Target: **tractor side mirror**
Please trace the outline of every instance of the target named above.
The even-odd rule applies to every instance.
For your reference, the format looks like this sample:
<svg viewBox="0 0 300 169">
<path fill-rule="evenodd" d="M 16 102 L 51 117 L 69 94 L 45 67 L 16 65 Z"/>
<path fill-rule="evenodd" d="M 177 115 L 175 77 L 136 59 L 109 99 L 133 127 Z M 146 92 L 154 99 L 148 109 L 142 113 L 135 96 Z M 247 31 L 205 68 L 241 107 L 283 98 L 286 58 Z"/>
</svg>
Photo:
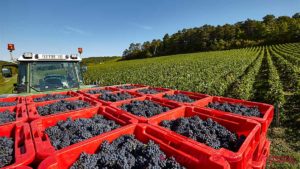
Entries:
<svg viewBox="0 0 300 169">
<path fill-rule="evenodd" d="M 8 78 L 8 77 L 12 77 L 12 69 L 10 68 L 2 68 L 2 76 Z"/>
</svg>

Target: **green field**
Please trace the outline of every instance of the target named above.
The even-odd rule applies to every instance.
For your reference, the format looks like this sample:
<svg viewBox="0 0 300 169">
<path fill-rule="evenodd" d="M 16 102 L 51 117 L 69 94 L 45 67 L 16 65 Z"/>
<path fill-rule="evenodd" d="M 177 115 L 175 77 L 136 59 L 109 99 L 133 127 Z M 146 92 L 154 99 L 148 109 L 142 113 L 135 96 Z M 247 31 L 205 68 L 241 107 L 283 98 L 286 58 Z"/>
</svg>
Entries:
<svg viewBox="0 0 300 169">
<path fill-rule="evenodd" d="M 208 52 L 174 55 L 146 59 L 142 59 L 126 61 L 121 61 L 117 58 L 109 59 L 101 62 L 101 64 L 95 64 L 94 61 L 85 63 L 88 65 L 88 70 L 84 76 L 86 84 L 98 84 L 102 86 L 127 83 L 144 84 L 154 86 L 205 93 L 213 95 L 219 95 L 231 97 L 280 105 L 281 115 L 281 127 L 272 126 L 269 132 L 269 137 L 272 142 L 271 147 L 271 157 L 268 163 L 268 168 L 300 168 L 300 80 L 300 43 L 290 43 L 288 44 L 274 45 L 222 51 Z M 16 75 L 12 78 L 4 79 L 0 82 L 1 93 L 11 93 L 12 87 L 16 80 Z"/>
<path fill-rule="evenodd" d="M 12 68 L 13 73 L 13 77 L 9 78 L 4 78 L 0 72 L 0 85 L 1 91 L 0 89 L 0 94 L 5 94 L 10 93 L 8 94 L 12 93 L 13 88 L 13 84 L 17 82 L 17 75 L 15 75 L 16 73 L 17 68 L 16 70 L 16 68 Z M 12 64 L 11 63 L 4 61 L 0 61 L 0 66 L 2 69 L 2 65 L 8 64 Z"/>
<path fill-rule="evenodd" d="M 13 84 L 17 82 L 17 75 L 12 76 L 14 77 L 8 78 L 3 78 L 3 79 L 0 83 L 1 91 L 0 89 L 0 94 L 11 94 L 13 89 Z"/>
<path fill-rule="evenodd" d="M 222 51 L 184 54 L 145 59 L 125 61 L 111 61 L 100 64 L 89 65 L 88 70 L 84 77 L 85 81 L 88 83 L 98 84 L 102 86 L 129 83 L 142 84 L 205 93 L 213 95 L 218 95 L 263 102 L 273 104 L 279 104 L 281 112 L 281 127 L 272 127 L 269 132 L 272 143 L 272 157 L 268 164 L 270 168 L 299 168 L 300 158 L 300 75 L 300 43 L 290 43 L 288 44 L 274 45 Z M 286 160 L 285 156 L 289 156 Z"/>
</svg>

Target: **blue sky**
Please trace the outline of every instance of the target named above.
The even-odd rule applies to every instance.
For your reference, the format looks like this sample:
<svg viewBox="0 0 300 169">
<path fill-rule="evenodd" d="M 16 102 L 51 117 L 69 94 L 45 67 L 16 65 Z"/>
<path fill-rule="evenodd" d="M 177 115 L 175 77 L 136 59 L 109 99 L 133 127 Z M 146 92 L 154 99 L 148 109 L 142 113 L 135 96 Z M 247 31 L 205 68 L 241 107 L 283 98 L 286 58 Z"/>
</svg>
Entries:
<svg viewBox="0 0 300 169">
<path fill-rule="evenodd" d="M 16 48 L 15 55 L 19 55 L 27 50 L 36 53 L 77 53 L 77 47 L 83 47 L 84 51 L 83 56 L 93 56 L 122 55 L 123 50 L 128 47 L 131 42 L 142 42 L 156 38 L 161 38 L 166 33 L 171 34 L 181 29 L 186 28 L 197 27 L 204 24 L 221 25 L 225 23 L 233 23 L 244 20 L 248 18 L 261 20 L 261 18 L 267 14 L 274 14 L 275 16 L 286 15 L 290 16 L 297 12 L 300 12 L 300 0 L 218 0 L 126 0 L 22 0 L 0 0 L 0 60 L 8 60 L 8 52 L 6 48 L 8 42 L 15 43 Z"/>
</svg>

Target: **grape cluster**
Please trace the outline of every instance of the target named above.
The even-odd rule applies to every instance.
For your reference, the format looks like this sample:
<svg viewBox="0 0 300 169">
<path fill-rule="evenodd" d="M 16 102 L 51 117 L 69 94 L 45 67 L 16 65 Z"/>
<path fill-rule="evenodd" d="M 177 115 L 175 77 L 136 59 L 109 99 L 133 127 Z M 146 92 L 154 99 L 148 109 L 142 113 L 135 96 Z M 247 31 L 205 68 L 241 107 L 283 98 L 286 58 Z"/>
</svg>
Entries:
<svg viewBox="0 0 300 169">
<path fill-rule="evenodd" d="M 48 116 L 46 115 L 56 114 L 62 112 L 63 112 L 71 110 L 77 110 L 75 109 L 85 108 L 90 106 L 90 104 L 84 101 L 80 100 L 72 101 L 62 100 L 51 104 L 49 104 L 42 106 L 38 106 L 37 109 L 38 113 L 42 116 Z"/>
<path fill-rule="evenodd" d="M 52 144 L 55 148 L 57 150 L 61 149 L 68 146 L 82 141 L 101 134 L 112 130 L 121 127 L 121 126 L 114 121 L 112 120 L 107 119 L 101 115 L 95 115 L 94 117 L 89 119 L 87 118 L 80 118 L 73 121 L 70 118 L 65 121 L 60 121 L 54 126 L 50 127 L 45 130 L 50 139 Z"/>
<path fill-rule="evenodd" d="M 114 102 L 133 98 L 135 97 L 129 94 L 130 93 L 124 92 L 125 93 L 119 92 L 121 93 L 105 93 L 99 96 L 99 99 L 103 100 L 108 101 Z"/>
<path fill-rule="evenodd" d="M 125 89 L 125 90 L 137 88 L 136 86 L 130 85 L 123 85 L 121 86 L 117 86 L 117 88 L 121 89 Z"/>
<path fill-rule="evenodd" d="M 13 163 L 14 159 L 14 142 L 12 138 L 2 137 L 0 137 L 0 168 L 7 166 Z"/>
<path fill-rule="evenodd" d="M 210 118 L 206 119 L 208 120 L 203 120 L 198 117 L 200 116 L 194 116 L 190 117 L 184 117 L 169 121 L 167 120 L 161 122 L 160 125 L 182 135 L 190 138 L 197 141 L 205 144 L 216 149 L 224 148 L 228 149 L 232 151 L 238 151 L 239 148 L 244 141 L 246 137 L 242 135 L 239 138 L 237 134 L 236 134 L 228 130 L 223 126 L 214 121 Z"/>
<path fill-rule="evenodd" d="M 46 94 L 46 95 L 42 97 L 38 97 L 33 99 L 34 102 L 42 102 L 46 101 L 55 100 L 68 98 L 72 97 L 70 95 L 62 94 Z"/>
<path fill-rule="evenodd" d="M 147 89 L 143 89 L 137 90 L 138 93 L 149 94 L 156 94 L 161 92 L 161 90 L 152 89 L 150 88 L 145 88 Z"/>
<path fill-rule="evenodd" d="M 15 112 L 11 112 L 8 110 L 7 110 L 3 112 L 0 112 L 0 125 L 5 123 L 15 121 L 16 119 L 16 114 Z"/>
<path fill-rule="evenodd" d="M 92 94 L 102 94 L 112 92 L 110 90 L 100 89 L 95 89 L 91 90 L 88 90 L 87 93 Z"/>
<path fill-rule="evenodd" d="M 5 107 L 12 106 L 16 106 L 17 104 L 17 102 L 0 102 L 0 107 Z"/>
<path fill-rule="evenodd" d="M 229 112 L 245 116 L 250 116 L 261 117 L 264 115 L 259 111 L 258 107 L 249 107 L 239 104 L 231 104 L 226 102 L 224 103 L 217 102 L 213 102 L 208 104 L 208 107 L 211 108 L 218 110 L 225 111 L 225 112 Z"/>
<path fill-rule="evenodd" d="M 195 101 L 195 100 L 190 98 L 189 96 L 179 93 L 179 94 L 170 95 L 166 94 L 162 97 L 166 98 L 167 98 L 167 99 L 176 101 L 181 102 L 191 103 Z"/>
<path fill-rule="evenodd" d="M 132 135 L 123 135 L 111 143 L 104 141 L 101 145 L 99 151 L 95 154 L 90 154 L 82 153 L 77 161 L 72 165 L 70 169 L 98 169 L 102 168 L 107 169 L 184 169 L 185 167 L 181 166 L 175 159 L 174 157 L 167 157 L 164 152 L 161 151 L 159 145 L 155 144 L 151 139 L 147 144 L 144 144 L 138 140 Z"/>
<path fill-rule="evenodd" d="M 170 110 L 170 108 L 168 107 L 163 106 L 159 104 L 149 100 L 140 101 L 136 100 L 132 100 L 129 104 L 124 104 L 120 106 L 121 109 L 131 113 L 138 116 L 151 117 L 155 115 L 161 114 L 162 112 L 166 112 Z"/>
</svg>

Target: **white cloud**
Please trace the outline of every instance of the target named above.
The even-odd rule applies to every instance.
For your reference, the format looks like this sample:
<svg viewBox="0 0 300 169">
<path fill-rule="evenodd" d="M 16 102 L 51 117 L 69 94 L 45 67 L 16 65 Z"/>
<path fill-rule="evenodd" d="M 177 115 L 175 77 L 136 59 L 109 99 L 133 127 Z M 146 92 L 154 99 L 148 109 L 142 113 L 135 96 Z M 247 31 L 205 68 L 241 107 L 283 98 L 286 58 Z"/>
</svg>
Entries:
<svg viewBox="0 0 300 169">
<path fill-rule="evenodd" d="M 137 23 L 133 23 L 131 24 L 137 27 L 145 30 L 149 30 L 153 29 L 151 26 L 139 24 Z"/>
<path fill-rule="evenodd" d="M 90 35 L 90 33 L 78 28 L 70 26 L 64 26 L 64 28 L 63 32 L 69 34 L 74 33 L 84 35 Z"/>
</svg>

